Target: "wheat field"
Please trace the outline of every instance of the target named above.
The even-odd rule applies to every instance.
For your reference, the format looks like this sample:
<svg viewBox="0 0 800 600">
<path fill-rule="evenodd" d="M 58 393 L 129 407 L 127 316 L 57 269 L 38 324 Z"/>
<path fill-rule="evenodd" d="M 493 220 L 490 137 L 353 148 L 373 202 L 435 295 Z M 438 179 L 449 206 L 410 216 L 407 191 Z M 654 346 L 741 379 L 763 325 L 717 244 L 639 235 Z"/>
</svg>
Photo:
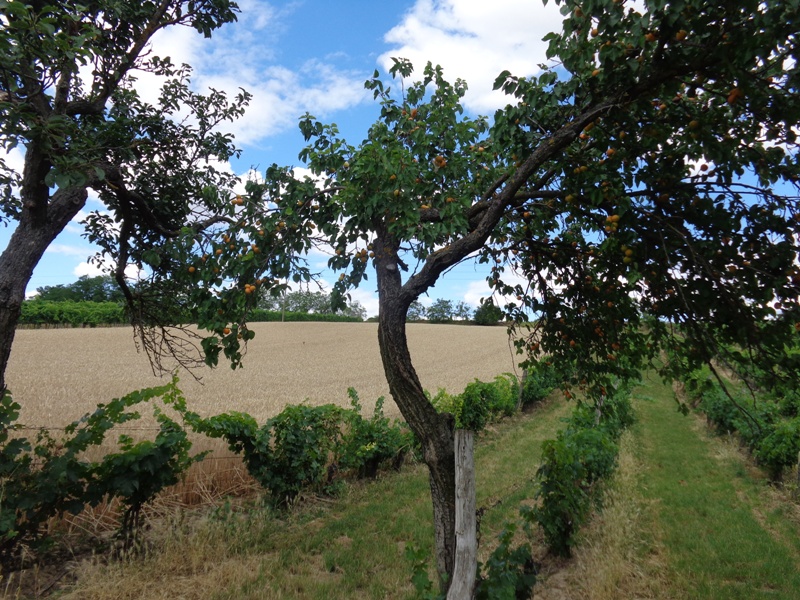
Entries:
<svg viewBox="0 0 800 600">
<path fill-rule="evenodd" d="M 201 383 L 185 372 L 180 374 L 180 385 L 191 409 L 205 416 L 232 410 L 248 412 L 260 422 L 278 413 L 286 404 L 307 401 L 312 404 L 348 404 L 347 387 L 356 388 L 368 415 L 379 396 L 386 396 L 385 413 L 399 418 L 399 411 L 389 395 L 379 355 L 376 323 L 287 323 L 253 323 L 256 336 L 249 344 L 243 368 L 235 371 L 226 366 L 198 371 Z M 7 385 L 22 407 L 20 422 L 30 426 L 60 427 L 80 417 L 98 404 L 135 390 L 164 383 L 170 375 L 158 378 L 152 372 L 147 356 L 137 351 L 131 328 L 21 330 L 17 332 L 7 373 Z M 505 327 L 480 327 L 453 325 L 408 324 L 407 333 L 412 356 L 423 386 L 434 394 L 441 387 L 455 394 L 475 379 L 490 380 L 504 372 L 517 372 L 519 357 L 510 345 Z"/>
</svg>

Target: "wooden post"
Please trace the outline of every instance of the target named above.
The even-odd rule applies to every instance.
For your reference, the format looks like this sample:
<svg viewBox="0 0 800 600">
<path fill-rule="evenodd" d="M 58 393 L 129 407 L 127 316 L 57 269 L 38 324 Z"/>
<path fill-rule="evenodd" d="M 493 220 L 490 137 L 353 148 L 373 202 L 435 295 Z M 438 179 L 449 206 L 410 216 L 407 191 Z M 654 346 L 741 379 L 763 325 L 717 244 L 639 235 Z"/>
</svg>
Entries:
<svg viewBox="0 0 800 600">
<path fill-rule="evenodd" d="M 523 400 L 524 390 L 528 374 L 528 370 L 524 368 L 521 379 L 519 382 L 518 399 L 517 397 L 516 411 L 518 412 L 522 410 L 523 404 Z"/>
<path fill-rule="evenodd" d="M 455 498 L 456 502 L 455 513 L 455 526 L 456 540 L 455 561 L 452 579 L 447 596 L 447 600 L 469 600 L 473 597 L 477 567 L 477 527 L 476 504 L 476 487 L 474 461 L 474 432 L 458 428 L 455 432 Z"/>
</svg>

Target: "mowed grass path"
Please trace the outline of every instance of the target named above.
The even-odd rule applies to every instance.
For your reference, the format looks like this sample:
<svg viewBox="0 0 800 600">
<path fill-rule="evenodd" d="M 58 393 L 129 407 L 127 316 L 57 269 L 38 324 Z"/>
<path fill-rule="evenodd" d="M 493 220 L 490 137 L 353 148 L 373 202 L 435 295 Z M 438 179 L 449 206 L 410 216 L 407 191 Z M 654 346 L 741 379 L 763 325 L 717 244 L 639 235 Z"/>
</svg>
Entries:
<svg viewBox="0 0 800 600">
<path fill-rule="evenodd" d="M 653 508 L 650 534 L 665 548 L 668 567 L 667 577 L 671 597 L 723 600 L 769 598 L 800 599 L 800 529 L 789 513 L 797 508 L 770 491 L 761 476 L 748 466 L 731 441 L 712 437 L 696 416 L 684 416 L 677 412 L 672 390 L 652 378 L 641 392 L 644 399 L 637 403 L 639 421 L 633 430 L 644 468 L 640 479 L 642 496 Z"/>
</svg>

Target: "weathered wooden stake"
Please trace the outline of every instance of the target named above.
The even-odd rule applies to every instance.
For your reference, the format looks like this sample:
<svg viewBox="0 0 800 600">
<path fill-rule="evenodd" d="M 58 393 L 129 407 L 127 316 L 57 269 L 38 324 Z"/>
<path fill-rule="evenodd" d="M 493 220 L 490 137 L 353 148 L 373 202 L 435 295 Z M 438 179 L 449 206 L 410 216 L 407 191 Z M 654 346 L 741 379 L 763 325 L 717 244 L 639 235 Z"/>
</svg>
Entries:
<svg viewBox="0 0 800 600">
<path fill-rule="evenodd" d="M 469 600 L 473 597 L 477 567 L 477 527 L 476 504 L 476 486 L 474 462 L 474 432 L 459 428 L 455 433 L 455 498 L 456 502 L 455 513 L 455 524 L 456 542 L 455 561 L 452 581 L 447 596 L 447 600 Z"/>
</svg>

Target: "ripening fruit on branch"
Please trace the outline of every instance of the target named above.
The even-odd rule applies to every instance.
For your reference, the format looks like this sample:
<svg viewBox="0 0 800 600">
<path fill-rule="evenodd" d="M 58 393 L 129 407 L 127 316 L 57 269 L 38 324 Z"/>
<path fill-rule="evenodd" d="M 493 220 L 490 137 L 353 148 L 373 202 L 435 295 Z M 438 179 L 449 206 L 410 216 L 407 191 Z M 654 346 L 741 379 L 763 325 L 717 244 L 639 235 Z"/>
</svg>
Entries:
<svg viewBox="0 0 800 600">
<path fill-rule="evenodd" d="M 190 266 L 188 269 L 188 272 L 193 274 L 194 272 L 195 274 L 196 268 L 194 266 Z"/>
<path fill-rule="evenodd" d="M 675 37 L 676 41 L 681 41 L 685 40 L 688 34 L 686 30 L 681 30 L 676 33 Z"/>
<path fill-rule="evenodd" d="M 223 330 L 223 334 L 225 335 L 229 335 L 231 333 L 231 329 L 229 327 L 225 327 Z"/>
<path fill-rule="evenodd" d="M 434 159 L 433 161 L 435 168 L 439 169 L 445 167 L 447 163 L 446 159 L 442 156 L 441 155 L 437 155 Z"/>
<path fill-rule="evenodd" d="M 740 98 L 745 94 L 740 88 L 736 87 L 729 92 L 727 99 L 727 103 L 730 105 L 734 105 L 737 101 Z"/>
</svg>

